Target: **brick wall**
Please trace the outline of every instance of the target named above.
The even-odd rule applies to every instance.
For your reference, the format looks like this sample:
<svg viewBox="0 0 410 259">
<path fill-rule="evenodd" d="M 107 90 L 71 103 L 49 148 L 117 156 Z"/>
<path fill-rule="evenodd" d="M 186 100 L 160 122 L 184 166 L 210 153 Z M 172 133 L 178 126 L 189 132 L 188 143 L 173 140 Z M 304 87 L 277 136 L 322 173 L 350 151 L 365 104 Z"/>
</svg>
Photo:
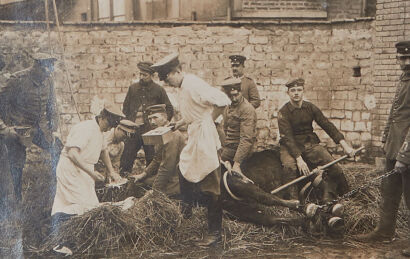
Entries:
<svg viewBox="0 0 410 259">
<path fill-rule="evenodd" d="M 251 23 L 247 22 L 217 23 L 135 23 L 126 25 L 96 24 L 92 27 L 88 25 L 64 25 L 63 37 L 65 42 L 64 53 L 68 73 L 76 99 L 83 117 L 91 117 L 90 108 L 91 100 L 96 97 L 109 99 L 119 105 L 123 102 L 128 86 L 138 76 L 137 61 L 154 61 L 173 51 L 179 51 L 181 63 L 186 71 L 195 73 L 214 85 L 230 75 L 230 63 L 227 56 L 236 53 L 240 53 L 248 57 L 246 64 L 246 73 L 256 81 L 260 94 L 263 99 L 261 107 L 257 109 L 258 121 L 258 148 L 265 148 L 278 142 L 277 118 L 278 109 L 288 100 L 284 83 L 290 78 L 303 76 L 306 80 L 306 97 L 320 107 L 323 111 L 345 135 L 347 139 L 357 146 L 361 143 L 369 145 L 374 137 L 371 133 L 374 104 L 372 71 L 373 67 L 372 45 L 374 32 L 373 23 L 367 19 L 362 21 L 341 23 L 320 22 L 312 23 Z M 47 32 L 40 27 L 36 26 L 2 24 L 0 32 L 0 50 L 10 56 L 20 52 L 22 48 L 31 51 L 48 50 Z M 63 70 L 63 63 L 60 59 L 57 65 L 55 76 L 62 127 L 62 134 L 66 135 L 70 126 L 78 121 Z M 51 34 L 52 47 L 61 53 L 57 40 L 57 34 L 54 30 Z M 353 73 L 352 66 L 361 65 L 362 78 L 352 77 Z M 320 129 L 319 134 L 323 142 L 329 142 L 330 148 L 335 146 Z M 168 89 L 171 99 L 175 100 L 174 89 Z"/>
<path fill-rule="evenodd" d="M 372 133 L 374 136 L 376 146 L 380 146 L 381 135 L 388 117 L 389 111 L 394 97 L 395 87 L 398 81 L 401 71 L 396 62 L 396 54 L 395 43 L 402 40 L 410 40 L 410 1 L 396 0 L 378 0 L 377 5 L 375 26 L 376 30 L 374 46 L 375 57 L 374 76 L 374 90 L 378 105 L 374 115 Z"/>
</svg>

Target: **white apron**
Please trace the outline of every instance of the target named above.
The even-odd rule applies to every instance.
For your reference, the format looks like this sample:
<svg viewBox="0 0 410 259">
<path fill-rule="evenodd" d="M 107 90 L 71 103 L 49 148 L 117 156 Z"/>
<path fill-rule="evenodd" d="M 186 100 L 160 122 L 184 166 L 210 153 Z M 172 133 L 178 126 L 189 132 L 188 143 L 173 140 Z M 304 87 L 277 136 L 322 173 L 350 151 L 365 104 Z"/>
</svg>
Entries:
<svg viewBox="0 0 410 259">
<path fill-rule="evenodd" d="M 187 144 L 181 152 L 179 165 L 181 173 L 188 182 L 197 183 L 204 179 L 208 174 L 219 167 L 219 160 L 217 152 L 221 145 L 215 125 L 212 119 L 212 112 L 214 106 L 222 107 L 230 104 L 230 100 L 223 92 L 216 88 L 211 86 L 197 76 L 190 74 L 186 74 L 181 85 L 181 90 L 179 95 L 180 99 L 180 109 L 182 118 L 188 123 L 188 140 Z"/>
<path fill-rule="evenodd" d="M 98 161 L 103 145 L 103 136 L 97 123 L 94 119 L 78 123 L 70 130 L 64 150 L 62 152 L 57 168 L 57 188 L 51 215 L 60 212 L 68 214 L 75 214 L 80 215 L 91 209 L 99 206 L 99 202 L 95 190 L 95 182 L 87 173 L 76 166 L 67 156 L 67 148 L 72 147 L 78 147 L 80 150 L 80 155 L 85 161 L 89 170 L 94 171 L 94 166 Z"/>
</svg>

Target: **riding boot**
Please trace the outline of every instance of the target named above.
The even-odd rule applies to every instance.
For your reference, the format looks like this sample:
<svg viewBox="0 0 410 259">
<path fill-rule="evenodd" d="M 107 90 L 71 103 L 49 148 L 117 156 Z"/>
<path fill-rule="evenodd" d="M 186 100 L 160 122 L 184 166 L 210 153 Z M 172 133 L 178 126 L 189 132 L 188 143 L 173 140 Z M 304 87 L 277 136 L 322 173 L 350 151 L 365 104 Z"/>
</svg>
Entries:
<svg viewBox="0 0 410 259">
<path fill-rule="evenodd" d="M 222 203 L 220 195 L 213 195 L 213 194 L 208 196 L 207 206 L 208 208 L 208 212 L 207 216 L 208 220 L 208 232 L 201 241 L 196 244 L 199 246 L 211 246 L 221 241 L 222 239 L 221 233 L 222 225 Z"/>
<path fill-rule="evenodd" d="M 391 241 L 394 235 L 396 226 L 396 220 L 398 212 L 399 205 L 401 198 L 402 190 L 401 175 L 392 175 L 387 178 L 383 179 L 381 187 L 382 201 L 380 205 L 380 220 L 375 230 L 367 234 L 359 235 L 355 237 L 356 240 L 364 242 L 381 241 Z"/>
</svg>

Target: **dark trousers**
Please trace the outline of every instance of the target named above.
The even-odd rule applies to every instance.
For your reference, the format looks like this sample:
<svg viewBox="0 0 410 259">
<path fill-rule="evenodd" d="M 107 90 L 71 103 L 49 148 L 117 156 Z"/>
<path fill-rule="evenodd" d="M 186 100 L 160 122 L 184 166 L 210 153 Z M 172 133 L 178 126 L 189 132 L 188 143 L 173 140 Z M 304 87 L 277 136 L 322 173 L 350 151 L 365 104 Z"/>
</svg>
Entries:
<svg viewBox="0 0 410 259">
<path fill-rule="evenodd" d="M 221 231 L 222 225 L 222 203 L 220 195 L 208 192 L 201 192 L 204 196 L 204 202 L 207 208 L 208 232 L 210 233 L 218 231 Z M 178 172 L 179 176 L 181 197 L 183 202 L 183 209 L 192 209 L 194 201 L 194 195 L 195 189 L 201 191 L 201 183 L 208 181 L 207 177 L 211 177 L 208 179 L 211 179 L 214 172 L 204 178 L 201 182 L 197 183 L 192 183 L 186 180 L 182 175 L 178 167 Z M 220 175 L 220 168 L 218 168 L 219 172 Z"/>
<path fill-rule="evenodd" d="M 7 219 L 10 216 L 13 209 L 14 192 L 13 185 L 10 172 L 8 160 L 8 151 L 3 139 L 0 135 L 0 223 L 3 219 Z"/>
<path fill-rule="evenodd" d="M 381 187 L 381 191 L 382 199 L 380 206 L 380 217 L 379 228 L 389 234 L 393 234 L 396 226 L 396 222 L 397 216 L 402 194 L 403 194 L 406 204 L 407 208 L 410 209 L 410 169 L 406 169 L 408 170 L 400 174 L 394 174 L 382 179 Z M 393 170 L 396 162 L 395 160 L 386 159 L 386 172 Z"/>
<path fill-rule="evenodd" d="M 15 196 L 18 201 L 21 201 L 22 197 L 22 174 L 26 159 L 26 147 L 17 139 L 13 138 L 9 138 L 5 140 L 8 151 L 8 156 L 9 164 L 13 182 Z M 62 143 L 59 140 L 54 143 L 49 143 L 46 139 L 42 131 L 38 129 L 34 134 L 33 138 L 32 143 L 49 152 L 51 156 L 51 166 L 52 174 L 55 178 L 56 170 L 60 154 L 63 147 Z"/>
<path fill-rule="evenodd" d="M 134 164 L 135 159 L 137 158 L 137 154 L 139 150 L 140 150 L 142 146 L 144 149 L 146 164 L 147 167 L 153 159 L 155 153 L 154 146 L 150 145 L 144 145 L 143 142 L 142 137 L 140 132 L 137 132 L 125 141 L 124 148 L 124 150 L 120 159 L 120 167 L 121 173 L 127 172 L 131 172 Z"/>
<path fill-rule="evenodd" d="M 342 169 L 339 165 L 335 164 L 327 169 L 326 173 L 323 180 L 323 187 L 322 200 L 325 202 L 331 201 L 347 192 L 349 188 L 348 184 Z M 302 153 L 302 157 L 308 165 L 311 170 L 319 166 L 324 165 L 334 160 L 330 153 L 328 152 L 326 148 L 318 144 L 313 144 Z M 281 145 L 280 155 L 281 161 L 284 168 L 284 173 L 283 178 L 285 182 L 289 182 L 299 176 L 296 160 L 293 156 L 291 156 L 286 146 Z"/>
</svg>

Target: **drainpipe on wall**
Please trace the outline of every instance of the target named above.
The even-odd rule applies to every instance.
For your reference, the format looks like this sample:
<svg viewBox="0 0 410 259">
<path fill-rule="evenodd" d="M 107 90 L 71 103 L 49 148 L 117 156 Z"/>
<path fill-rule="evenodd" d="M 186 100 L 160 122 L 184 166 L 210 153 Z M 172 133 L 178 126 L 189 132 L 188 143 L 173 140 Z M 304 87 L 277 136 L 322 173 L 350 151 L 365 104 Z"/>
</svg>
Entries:
<svg viewBox="0 0 410 259">
<path fill-rule="evenodd" d="M 228 1 L 227 10 L 227 21 L 231 21 L 232 19 L 232 8 L 233 10 L 232 6 L 233 8 L 232 2 L 233 4 L 232 0 L 226 0 Z"/>
<path fill-rule="evenodd" d="M 362 0 L 362 6 L 361 15 L 362 17 L 366 15 L 366 12 L 367 0 Z"/>
</svg>

